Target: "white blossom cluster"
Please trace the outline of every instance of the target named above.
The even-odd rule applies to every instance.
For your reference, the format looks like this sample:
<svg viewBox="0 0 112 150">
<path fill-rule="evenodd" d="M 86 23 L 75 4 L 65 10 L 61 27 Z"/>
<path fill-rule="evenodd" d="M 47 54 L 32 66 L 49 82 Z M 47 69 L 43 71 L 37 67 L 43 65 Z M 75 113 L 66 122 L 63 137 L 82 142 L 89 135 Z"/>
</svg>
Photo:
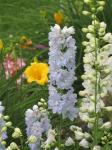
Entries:
<svg viewBox="0 0 112 150">
<path fill-rule="evenodd" d="M 40 110 L 38 106 L 36 104 L 35 106 L 34 104 L 33 109 L 29 109 L 26 111 L 25 118 L 27 128 L 26 129 L 27 137 L 28 135 L 29 146 L 31 150 L 40 150 L 40 144 L 42 136 L 43 133 L 47 133 L 47 131 L 51 128 L 50 121 L 48 118 L 48 114 L 47 111 L 43 110 Z"/>
<path fill-rule="evenodd" d="M 111 83 L 112 77 L 112 34 L 110 33 L 105 33 L 106 31 L 106 24 L 103 22 L 98 22 L 97 20 L 93 20 L 91 25 L 88 26 L 88 28 L 83 28 L 83 32 L 86 32 L 86 36 L 88 40 L 89 41 L 84 41 L 83 44 L 85 47 L 84 51 L 85 53 L 83 60 L 84 64 L 84 71 L 85 71 L 84 75 L 82 75 L 83 82 L 82 84 L 84 88 L 84 90 L 79 92 L 80 96 L 83 96 L 82 100 L 79 115 L 82 121 L 86 122 L 87 123 L 89 128 L 94 128 L 95 123 L 96 119 L 96 114 L 97 116 L 97 124 L 98 128 L 103 129 L 109 129 L 112 127 L 112 123 L 109 121 L 105 122 L 102 115 L 102 110 L 104 109 L 108 111 L 112 111 L 112 106 L 105 106 L 109 104 L 105 102 L 105 98 L 108 94 L 112 94 L 112 81 Z M 77 140 L 81 140 L 79 144 L 82 147 L 86 148 L 90 148 L 88 140 L 84 137 L 84 133 L 80 130 L 75 133 L 79 139 Z M 97 145 L 93 147 L 93 150 L 101 150 L 101 146 Z M 97 35 L 94 35 L 96 31 Z"/>
<path fill-rule="evenodd" d="M 6 126 L 6 123 L 4 119 L 3 112 L 5 108 L 4 107 L 3 105 L 2 107 L 2 102 L 0 102 L 0 150 L 5 150 L 5 148 L 3 144 L 3 142 L 6 138 L 7 140 L 7 135 L 6 128 L 7 130 Z"/>
<path fill-rule="evenodd" d="M 55 113 L 62 114 L 63 118 L 68 118 L 72 120 L 77 116 L 77 108 L 75 108 L 75 104 L 77 100 L 76 94 L 74 94 L 74 91 L 72 85 L 73 84 L 75 79 L 76 79 L 75 74 L 75 51 L 76 49 L 75 40 L 72 35 L 74 34 L 74 28 L 72 27 L 67 28 L 66 25 L 62 30 L 59 25 L 56 24 L 54 27 L 51 27 L 51 31 L 49 34 L 49 47 L 50 45 L 49 54 L 49 70 L 50 68 L 49 74 L 50 72 L 49 79 L 50 77 L 49 86 L 49 99 L 48 104 L 50 109 L 52 109 L 53 113 Z"/>
<path fill-rule="evenodd" d="M 84 41 L 83 44 L 86 47 L 84 51 L 85 51 L 85 55 L 83 59 L 84 63 L 84 68 L 85 72 L 83 76 L 82 74 L 82 79 L 84 80 L 83 84 L 84 90 L 79 92 L 80 95 L 84 97 L 82 100 L 82 102 L 80 110 L 80 116 L 82 120 L 88 122 L 94 120 L 94 117 L 92 118 L 88 115 L 96 111 L 97 113 L 101 111 L 101 109 L 105 107 L 105 104 L 103 100 L 108 93 L 111 92 L 112 88 L 112 81 L 111 83 L 112 77 L 112 50 L 111 52 L 112 45 L 112 41 L 109 39 L 112 39 L 112 34 L 109 33 L 105 34 L 106 26 L 107 25 L 103 22 L 99 23 L 98 21 L 93 21 L 91 26 L 90 24 L 87 29 L 89 33 L 86 34 L 88 41 Z M 101 40 L 100 40 L 96 37 L 94 37 L 94 24 L 95 22 L 96 26 L 99 30 L 99 35 L 101 38 Z M 102 47 L 99 46 L 99 42 L 100 43 L 102 42 L 104 43 Z M 96 107 L 95 109 L 95 105 L 96 103 Z"/>
</svg>

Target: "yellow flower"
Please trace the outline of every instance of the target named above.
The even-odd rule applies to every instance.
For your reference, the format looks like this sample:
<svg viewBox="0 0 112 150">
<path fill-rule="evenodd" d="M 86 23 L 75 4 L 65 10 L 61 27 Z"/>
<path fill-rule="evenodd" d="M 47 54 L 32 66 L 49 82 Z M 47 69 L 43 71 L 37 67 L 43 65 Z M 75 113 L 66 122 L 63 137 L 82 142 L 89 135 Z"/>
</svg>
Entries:
<svg viewBox="0 0 112 150">
<path fill-rule="evenodd" d="M 48 75 L 49 69 L 47 64 L 45 63 L 39 63 L 35 61 L 36 62 L 31 63 L 31 65 L 27 67 L 24 73 L 27 79 L 28 83 L 30 83 L 34 81 L 38 84 L 41 85 L 43 85 L 48 82 Z"/>
<path fill-rule="evenodd" d="M 21 36 L 20 40 L 23 41 L 27 41 L 27 37 L 25 36 Z"/>
<path fill-rule="evenodd" d="M 3 47 L 3 42 L 0 38 L 0 51 Z"/>
<path fill-rule="evenodd" d="M 58 12 L 54 14 L 54 18 L 57 24 L 61 25 L 63 20 L 63 15 L 59 10 Z"/>
</svg>

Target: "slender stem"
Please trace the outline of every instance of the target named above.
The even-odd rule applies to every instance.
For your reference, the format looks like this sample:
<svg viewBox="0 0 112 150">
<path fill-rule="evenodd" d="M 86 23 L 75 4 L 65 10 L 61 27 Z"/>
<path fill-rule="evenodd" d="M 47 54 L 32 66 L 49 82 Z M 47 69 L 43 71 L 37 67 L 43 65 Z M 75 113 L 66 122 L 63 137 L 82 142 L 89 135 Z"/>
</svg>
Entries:
<svg viewBox="0 0 112 150">
<path fill-rule="evenodd" d="M 96 33 L 95 20 L 94 21 L 94 31 L 95 45 L 95 79 L 96 77 L 95 81 L 96 79 L 95 84 L 95 104 L 94 102 L 95 110 L 95 117 L 94 130 L 94 139 L 95 139 L 94 143 L 96 146 L 97 142 L 97 138 L 98 126 L 98 116 L 97 109 L 98 95 L 98 73 L 97 62 L 98 52 L 98 48 L 96 38 Z"/>
<path fill-rule="evenodd" d="M 24 149 L 23 138 L 24 137 L 20 137 L 20 140 L 21 146 L 20 146 L 22 150 Z"/>
<path fill-rule="evenodd" d="M 60 116 L 59 124 L 58 135 L 58 142 L 59 150 L 61 150 L 61 131 L 62 125 L 61 127 L 62 123 L 61 120 L 62 122 L 62 117 Z"/>
</svg>

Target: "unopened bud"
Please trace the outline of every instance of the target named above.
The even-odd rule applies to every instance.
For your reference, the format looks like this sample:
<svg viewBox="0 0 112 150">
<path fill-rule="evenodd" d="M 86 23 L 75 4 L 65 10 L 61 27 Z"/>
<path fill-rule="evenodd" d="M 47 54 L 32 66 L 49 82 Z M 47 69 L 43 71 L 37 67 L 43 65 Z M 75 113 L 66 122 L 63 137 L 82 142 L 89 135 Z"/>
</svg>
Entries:
<svg viewBox="0 0 112 150">
<path fill-rule="evenodd" d="M 35 136 L 31 135 L 28 139 L 28 142 L 31 143 L 36 143 L 37 139 Z"/>
</svg>

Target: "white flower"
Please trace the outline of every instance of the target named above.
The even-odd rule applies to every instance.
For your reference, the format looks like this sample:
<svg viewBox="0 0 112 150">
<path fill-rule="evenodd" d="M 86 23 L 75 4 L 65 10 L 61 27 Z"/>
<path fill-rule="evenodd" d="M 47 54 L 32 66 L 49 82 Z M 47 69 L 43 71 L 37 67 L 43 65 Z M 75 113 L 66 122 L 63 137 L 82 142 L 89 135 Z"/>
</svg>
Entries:
<svg viewBox="0 0 112 150">
<path fill-rule="evenodd" d="M 112 106 L 107 106 L 109 107 L 105 107 L 101 108 L 109 112 L 112 112 Z"/>
<path fill-rule="evenodd" d="M 11 150 L 13 149 L 9 146 L 5 149 L 7 150 Z"/>
<path fill-rule="evenodd" d="M 56 142 L 55 135 L 56 135 L 55 130 L 49 129 L 48 132 L 47 136 L 47 140 L 45 142 L 45 148 L 49 147 L 50 145 L 51 144 L 55 142 Z"/>
<path fill-rule="evenodd" d="M 97 146 L 99 145 L 95 146 L 94 145 L 93 150 L 101 150 L 101 146 Z"/>
<path fill-rule="evenodd" d="M 77 131 L 82 131 L 82 128 L 78 127 L 79 126 L 72 125 L 71 127 L 70 125 L 70 130 L 72 131 L 79 130 Z"/>
<path fill-rule="evenodd" d="M 104 123 L 101 127 L 101 128 L 110 129 L 112 126 L 111 122 L 108 122 Z"/>
<path fill-rule="evenodd" d="M 112 34 L 111 33 L 107 33 L 103 38 L 104 41 L 110 43 L 112 43 Z"/>
<path fill-rule="evenodd" d="M 79 112 L 79 115 L 82 121 L 88 122 L 89 118 L 89 117 L 88 113 L 85 113 Z"/>
<path fill-rule="evenodd" d="M 75 143 L 71 137 L 68 137 L 68 138 L 65 143 L 65 146 L 70 146 L 75 144 Z"/>
<path fill-rule="evenodd" d="M 89 139 L 91 136 L 89 133 L 85 132 L 84 135 L 85 139 Z"/>
<path fill-rule="evenodd" d="M 66 28 L 68 27 L 66 26 L 62 29 L 61 33 L 62 31 L 62 35 L 63 34 L 66 36 L 70 36 L 70 35 L 75 33 L 75 31 L 73 27 Z"/>
<path fill-rule="evenodd" d="M 80 140 L 84 138 L 84 133 L 83 133 L 79 131 L 74 131 L 75 135 L 75 138 L 78 140 Z"/>
<path fill-rule="evenodd" d="M 57 147 L 53 150 L 59 150 Z"/>
<path fill-rule="evenodd" d="M 85 148 L 89 148 L 89 143 L 86 139 L 82 139 L 79 144 L 81 147 Z"/>
<path fill-rule="evenodd" d="M 102 28 L 106 29 L 106 25 L 107 26 L 105 22 L 101 22 L 100 24 L 100 28 Z"/>
</svg>

